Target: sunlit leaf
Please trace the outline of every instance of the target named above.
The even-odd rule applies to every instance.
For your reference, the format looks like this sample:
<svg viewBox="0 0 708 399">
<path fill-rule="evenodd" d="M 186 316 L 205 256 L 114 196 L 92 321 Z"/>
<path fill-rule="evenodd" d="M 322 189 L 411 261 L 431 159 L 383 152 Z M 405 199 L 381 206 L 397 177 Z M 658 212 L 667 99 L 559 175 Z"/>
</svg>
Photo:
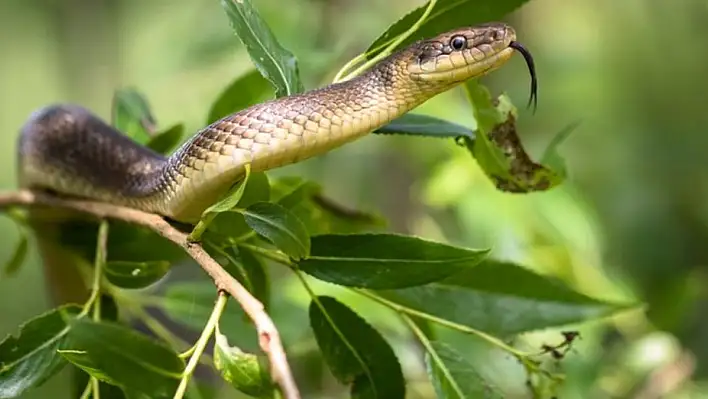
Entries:
<svg viewBox="0 0 708 399">
<path fill-rule="evenodd" d="M 212 213 L 217 213 L 230 211 L 238 204 L 242 197 L 248 184 L 250 177 L 250 166 L 247 165 L 243 179 L 234 185 L 219 201 L 207 208 L 204 212 L 205 216 Z"/>
<path fill-rule="evenodd" d="M 429 343 L 425 359 L 427 371 L 439 399 L 444 399 L 497 398 L 502 399 L 506 397 L 495 386 L 485 380 L 476 369 L 476 366 L 463 357 L 452 348 L 444 343 L 434 341 Z"/>
<path fill-rule="evenodd" d="M 304 91 L 303 85 L 300 80 L 297 62 L 296 58 L 278 42 L 271 30 L 253 5 L 250 0 L 220 0 L 234 31 L 246 48 L 252 61 L 258 70 L 275 88 L 276 97 L 288 96 Z"/>
<path fill-rule="evenodd" d="M 20 327 L 18 336 L 7 336 L 0 344 L 0 398 L 11 398 L 19 396 L 28 390 L 39 386 L 62 369 L 66 362 L 57 354 L 57 350 L 65 348 L 70 327 L 69 321 L 79 313 L 81 308 L 75 305 L 66 305 L 48 312 L 29 321 Z"/>
<path fill-rule="evenodd" d="M 564 178 L 552 170 L 540 164 L 533 162 L 522 146 L 516 130 L 516 109 L 505 94 L 493 101 L 487 88 L 473 80 L 465 84 L 470 100 L 474 105 L 474 111 L 478 126 L 476 139 L 472 140 L 467 137 L 462 138 L 466 146 L 470 150 L 485 173 L 494 183 L 499 190 L 508 192 L 523 193 L 548 190 L 562 183 Z"/>
<path fill-rule="evenodd" d="M 148 141 L 147 146 L 158 153 L 166 155 L 176 148 L 181 141 L 184 134 L 184 124 L 177 124 L 164 131 L 157 134 Z"/>
<path fill-rule="evenodd" d="M 254 69 L 236 78 L 219 96 L 212 106 L 206 123 L 211 123 L 220 119 L 230 114 L 244 109 L 266 98 L 273 93 L 272 86 L 267 79 L 264 78 L 259 71 Z"/>
<path fill-rule="evenodd" d="M 170 262 L 164 261 L 134 262 L 130 261 L 110 261 L 105 265 L 104 272 L 107 279 L 113 284 L 122 288 L 143 288 L 155 283 L 164 277 L 167 273 L 171 266 Z"/>
<path fill-rule="evenodd" d="M 413 237 L 391 234 L 355 234 L 350 235 L 324 235 L 312 237 L 312 248 L 310 257 L 299 262 L 299 269 L 319 279 L 340 285 L 378 289 L 391 289 L 421 285 L 443 279 L 456 273 L 474 266 L 482 260 L 488 251 L 467 249 Z"/>
<path fill-rule="evenodd" d="M 376 130 L 374 133 L 383 134 L 402 134 L 428 137 L 453 138 L 464 136 L 474 139 L 475 135 L 474 131 L 464 126 L 435 117 L 419 114 L 412 114 L 408 113 L 394 120 L 388 124 Z"/>
<path fill-rule="evenodd" d="M 629 305 L 606 302 L 586 296 L 549 277 L 542 276 L 516 264 L 492 260 L 485 260 L 474 268 L 466 269 L 443 280 L 424 286 L 396 290 L 378 291 L 381 295 L 399 304 L 442 319 L 497 335 L 508 336 L 518 333 L 569 324 L 604 317 L 629 307 Z"/>
<path fill-rule="evenodd" d="M 272 381 L 268 373 L 268 361 L 262 356 L 246 353 L 237 347 L 230 346 L 227 337 L 218 332 L 215 335 L 214 358 L 214 365 L 224 379 L 239 391 L 256 398 L 268 398 L 272 397 L 274 386 Z"/>
<path fill-rule="evenodd" d="M 112 384 L 156 398 L 172 397 L 176 389 L 184 367 L 184 363 L 173 350 L 129 328 L 118 324 L 105 322 L 95 322 L 85 319 L 72 321 L 69 336 L 70 347 L 63 354 L 68 360 L 88 373 L 104 382 Z"/>
<path fill-rule="evenodd" d="M 380 334 L 362 318 L 347 307 L 331 297 L 319 296 L 318 301 L 321 307 L 313 300 L 309 308 L 310 322 L 316 341 L 331 372 L 341 384 L 351 384 L 351 396 L 355 398 L 380 399 L 403 399 L 405 395 L 405 386 L 401 367 L 392 349 Z"/>
<path fill-rule="evenodd" d="M 491 1 L 469 0 L 437 0 L 431 13 L 414 34 L 401 42 L 396 49 L 405 47 L 417 40 L 431 37 L 447 31 L 463 27 L 500 20 L 505 16 L 527 2 L 529 0 L 499 0 Z M 408 30 L 423 14 L 428 5 L 426 3 L 408 14 L 391 26 L 380 36 L 374 42 L 366 51 L 367 57 L 372 58 L 393 42 L 400 35 Z"/>
<path fill-rule="evenodd" d="M 145 97 L 135 89 L 128 88 L 118 90 L 114 93 L 112 115 L 113 126 L 140 144 L 144 144 L 149 141 L 156 127 L 156 122 L 151 112 L 149 104 Z"/>
<path fill-rule="evenodd" d="M 260 235 L 271 241 L 275 246 L 286 254 L 294 259 L 299 259 L 308 256 L 310 252 L 310 239 L 309 234 L 304 224 L 291 212 L 282 206 L 268 202 L 258 202 L 241 211 L 245 218 L 246 223 L 255 231 Z"/>
<path fill-rule="evenodd" d="M 10 258 L 2 269 L 0 276 L 5 277 L 9 277 L 15 274 L 20 268 L 23 264 L 26 258 L 28 250 L 28 238 L 25 232 L 21 228 L 20 233 L 20 239 L 15 248 Z"/>
</svg>

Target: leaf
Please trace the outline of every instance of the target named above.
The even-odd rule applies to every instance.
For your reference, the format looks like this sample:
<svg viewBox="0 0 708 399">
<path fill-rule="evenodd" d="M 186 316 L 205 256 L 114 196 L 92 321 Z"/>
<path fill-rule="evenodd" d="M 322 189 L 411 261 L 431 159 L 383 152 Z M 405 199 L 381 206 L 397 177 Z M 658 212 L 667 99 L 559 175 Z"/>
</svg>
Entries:
<svg viewBox="0 0 708 399">
<path fill-rule="evenodd" d="M 475 250 L 456 247 L 419 238 L 392 234 L 354 234 L 352 235 L 323 235 L 312 237 L 312 248 L 310 257 L 301 261 L 298 265 L 301 270 L 319 279 L 336 284 L 373 289 L 391 289 L 421 285 L 440 280 L 473 266 L 480 262 L 489 250 Z"/>
<path fill-rule="evenodd" d="M 146 287 L 155 283 L 164 277 L 171 268 L 170 262 L 166 261 L 132 262 L 133 261 L 108 261 L 104 270 L 106 278 L 113 284 L 119 287 L 133 289 Z"/>
<path fill-rule="evenodd" d="M 136 90 L 131 88 L 117 90 L 114 94 L 113 101 L 112 116 L 113 126 L 141 145 L 148 142 L 156 127 L 156 122 L 150 110 L 148 102 L 142 94 Z"/>
<path fill-rule="evenodd" d="M 69 336 L 70 348 L 61 355 L 78 367 L 102 381 L 155 398 L 172 397 L 180 380 L 184 364 L 174 351 L 144 335 L 118 324 L 105 322 L 98 323 L 85 319 L 72 321 Z"/>
<path fill-rule="evenodd" d="M 205 215 L 230 211 L 239 203 L 244 193 L 250 177 L 250 165 L 246 165 L 245 172 L 243 179 L 237 183 L 217 202 L 206 209 L 203 213 Z"/>
<path fill-rule="evenodd" d="M 234 31 L 246 48 L 251 59 L 262 76 L 269 80 L 274 87 L 276 97 L 289 96 L 303 91 L 304 88 L 300 80 L 297 61 L 293 54 L 281 46 L 266 23 L 258 13 L 249 0 L 220 0 Z"/>
<path fill-rule="evenodd" d="M 245 109 L 272 94 L 272 87 L 268 80 L 264 78 L 258 70 L 254 69 L 236 78 L 219 96 L 210 109 L 207 123 L 212 123 L 232 113 Z"/>
<path fill-rule="evenodd" d="M 443 280 L 424 286 L 396 290 L 380 291 L 380 295 L 403 306 L 455 323 L 500 336 L 508 336 L 523 332 L 564 325 L 602 317 L 630 307 L 630 305 L 606 302 L 583 295 L 554 280 L 537 274 L 517 264 L 488 259 L 471 269 L 465 269 Z"/>
<path fill-rule="evenodd" d="M 407 46 L 417 40 L 425 38 L 431 38 L 441 33 L 462 27 L 499 20 L 528 1 L 529 0 L 499 0 L 491 1 L 469 0 L 437 0 L 429 16 L 416 31 L 416 32 L 396 46 L 394 51 Z M 428 6 L 427 2 L 405 16 L 390 27 L 371 44 L 366 52 L 367 58 L 371 59 L 389 45 L 418 21 Z"/>
<path fill-rule="evenodd" d="M 373 133 L 382 134 L 403 134 L 429 137 L 452 138 L 456 138 L 462 136 L 466 136 L 473 140 L 476 137 L 474 131 L 461 125 L 446 121 L 442 119 L 420 114 L 412 114 L 408 113 L 394 120 L 388 124 L 378 129 Z"/>
<path fill-rule="evenodd" d="M 548 166 L 563 178 L 567 178 L 567 166 L 565 160 L 558 153 L 558 148 L 579 125 L 580 121 L 573 122 L 556 134 L 542 156 L 541 163 Z"/>
<path fill-rule="evenodd" d="M 475 141 L 466 137 L 462 138 L 466 146 L 474 156 L 482 169 L 500 191 L 516 193 L 525 193 L 537 191 L 546 191 L 562 183 L 564 178 L 552 170 L 540 164 L 533 162 L 525 151 L 521 143 L 516 130 L 516 110 L 506 95 L 502 95 L 497 100 L 492 100 L 488 90 L 475 81 L 469 81 L 465 84 L 470 100 L 474 105 L 475 114 L 478 124 L 478 133 Z"/>
<path fill-rule="evenodd" d="M 227 337 L 217 331 L 215 335 L 214 358 L 214 365 L 224 379 L 238 390 L 250 396 L 260 398 L 271 398 L 274 390 L 274 385 L 268 373 L 268 367 L 267 360 L 260 356 L 243 352 L 239 348 L 230 346 Z"/>
<path fill-rule="evenodd" d="M 147 146 L 153 150 L 161 154 L 166 155 L 176 148 L 181 141 L 184 134 L 184 125 L 180 123 L 173 126 L 162 132 L 157 134 L 148 141 Z"/>
<path fill-rule="evenodd" d="M 485 381 L 476 369 L 475 365 L 465 359 L 451 347 L 441 342 L 432 341 L 426 347 L 427 351 L 425 359 L 426 368 L 438 398 L 443 399 L 494 398 L 504 399 L 504 395 L 497 387 Z"/>
<path fill-rule="evenodd" d="M 29 321 L 20 327 L 18 336 L 7 336 L 0 344 L 0 398 L 11 398 L 19 396 L 28 390 L 41 385 L 52 376 L 59 372 L 66 363 L 56 351 L 65 347 L 67 336 L 70 330 L 68 320 L 78 314 L 82 308 L 75 305 L 65 305 L 50 311 Z"/>
<path fill-rule="evenodd" d="M 23 264 L 26 258 L 28 250 L 28 238 L 25 232 L 21 228 L 20 233 L 20 240 L 14 250 L 10 258 L 2 269 L 1 275 L 4 277 L 10 277 L 14 275 L 20 268 Z"/>
<path fill-rule="evenodd" d="M 238 247 L 237 250 L 242 265 L 251 283 L 251 293 L 265 306 L 266 310 L 270 301 L 270 283 L 268 274 L 267 274 L 265 266 L 248 248 Z"/>
<path fill-rule="evenodd" d="M 305 226 L 294 214 L 278 204 L 267 202 L 258 202 L 241 211 L 245 218 L 246 223 L 255 231 L 260 235 L 271 241 L 275 246 L 293 259 L 300 259 L 309 255 L 311 246 L 309 234 Z"/>
<path fill-rule="evenodd" d="M 310 323 L 318 345 L 331 372 L 340 383 L 351 384 L 351 397 L 363 399 L 403 399 L 405 395 L 405 386 L 401 367 L 392 349 L 383 337 L 363 319 L 347 307 L 331 297 L 319 296 L 316 301 L 312 301 L 309 308 Z"/>
</svg>

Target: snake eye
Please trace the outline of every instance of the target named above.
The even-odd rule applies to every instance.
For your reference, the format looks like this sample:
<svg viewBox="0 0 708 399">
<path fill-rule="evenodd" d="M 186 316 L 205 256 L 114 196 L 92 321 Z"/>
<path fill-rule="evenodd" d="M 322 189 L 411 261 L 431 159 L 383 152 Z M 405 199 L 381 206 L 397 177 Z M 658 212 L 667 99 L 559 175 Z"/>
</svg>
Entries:
<svg viewBox="0 0 708 399">
<path fill-rule="evenodd" d="M 466 45 L 466 38 L 463 36 L 454 36 L 450 41 L 450 45 L 452 49 L 457 50 L 462 50 Z"/>
</svg>

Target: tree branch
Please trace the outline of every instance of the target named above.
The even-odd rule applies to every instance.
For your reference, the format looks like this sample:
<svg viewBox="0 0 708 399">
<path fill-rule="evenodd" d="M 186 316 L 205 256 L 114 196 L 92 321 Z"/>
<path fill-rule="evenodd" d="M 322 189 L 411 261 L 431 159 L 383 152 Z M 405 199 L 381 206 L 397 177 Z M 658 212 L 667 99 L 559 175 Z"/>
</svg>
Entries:
<svg viewBox="0 0 708 399">
<path fill-rule="evenodd" d="M 197 243 L 190 242 L 187 238 L 188 234 L 178 230 L 158 215 L 144 212 L 129 208 L 98 202 L 60 198 L 56 196 L 24 190 L 0 193 L 0 209 L 14 206 L 63 208 L 88 214 L 100 219 L 114 219 L 146 227 L 183 248 L 213 280 L 217 290 L 225 292 L 237 300 L 245 312 L 253 322 L 258 332 L 260 348 L 267 354 L 270 362 L 272 378 L 281 388 L 286 399 L 299 399 L 300 396 L 292 375 L 277 329 L 260 301 L 253 296 Z"/>
</svg>

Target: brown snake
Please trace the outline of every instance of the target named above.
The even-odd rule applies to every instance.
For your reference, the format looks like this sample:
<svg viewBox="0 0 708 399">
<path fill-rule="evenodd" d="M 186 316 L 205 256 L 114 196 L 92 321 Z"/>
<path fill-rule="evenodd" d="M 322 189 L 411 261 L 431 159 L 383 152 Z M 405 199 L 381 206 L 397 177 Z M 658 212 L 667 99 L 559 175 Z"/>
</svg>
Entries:
<svg viewBox="0 0 708 399">
<path fill-rule="evenodd" d="M 244 176 L 246 163 L 254 171 L 265 171 L 315 156 L 363 136 L 411 110 L 434 96 L 470 79 L 482 76 L 506 63 L 517 49 L 524 55 L 532 74 L 532 100 L 537 92 L 532 57 L 516 40 L 514 28 L 502 23 L 489 23 L 477 26 L 459 29 L 417 42 L 387 57 L 362 74 L 350 80 L 303 93 L 258 104 L 234 113 L 203 128 L 167 158 L 138 144 L 85 109 L 74 105 L 54 105 L 36 111 L 22 128 L 19 143 L 19 180 L 22 187 L 44 190 L 121 205 L 159 214 L 177 221 L 188 223 L 197 223 L 205 209 L 214 203 Z"/>
</svg>

